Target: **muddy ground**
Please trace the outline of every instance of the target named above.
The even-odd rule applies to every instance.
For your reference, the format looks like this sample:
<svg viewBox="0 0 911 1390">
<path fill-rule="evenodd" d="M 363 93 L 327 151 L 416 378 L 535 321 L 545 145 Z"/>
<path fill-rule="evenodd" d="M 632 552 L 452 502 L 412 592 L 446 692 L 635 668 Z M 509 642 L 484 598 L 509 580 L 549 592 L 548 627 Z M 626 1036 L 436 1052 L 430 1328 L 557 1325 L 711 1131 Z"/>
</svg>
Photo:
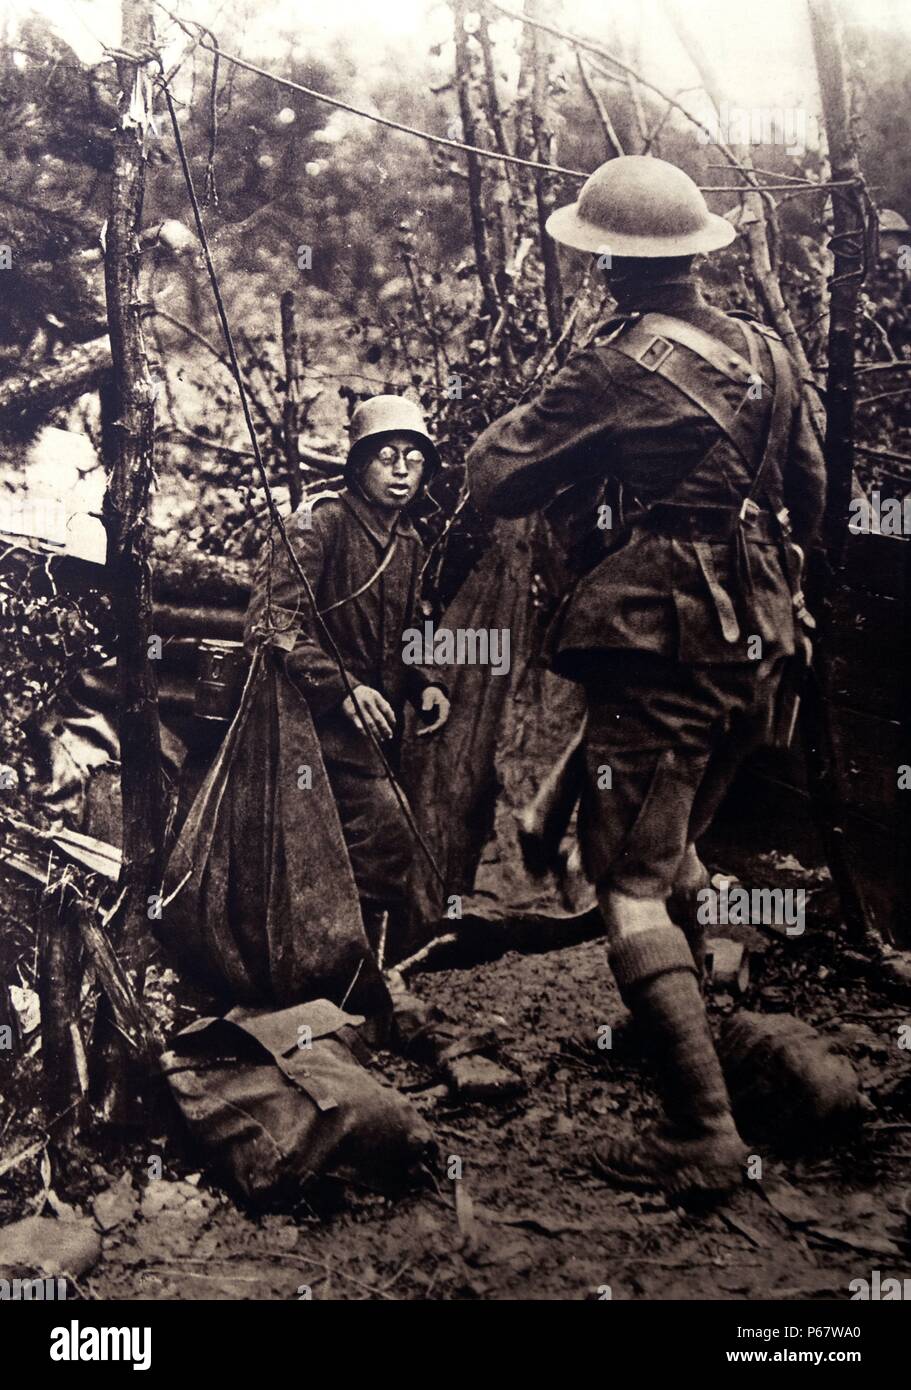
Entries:
<svg viewBox="0 0 911 1390">
<path fill-rule="evenodd" d="M 128 1151 L 98 1143 L 64 1151 L 51 1144 L 0 1177 L 0 1224 L 29 1213 L 90 1214 L 104 1227 L 101 1259 L 78 1280 L 77 1296 L 108 1299 L 599 1299 L 717 1299 L 848 1299 L 851 1279 L 907 1272 L 909 1265 L 909 1163 L 911 1156 L 911 1055 L 899 1045 L 899 1028 L 911 1015 L 903 999 L 870 987 L 871 960 L 862 950 L 846 948 L 842 931 L 826 910 L 831 896 L 821 880 L 806 934 L 787 939 L 745 928 L 753 956 L 753 983 L 743 999 L 715 994 L 710 1007 L 716 1026 L 731 1008 L 797 1012 L 854 1061 L 869 1107 L 859 1130 L 827 1141 L 814 1152 L 785 1153 L 775 1142 L 757 1145 L 763 1175 L 718 1208 L 699 1212 L 668 1205 L 662 1197 L 616 1191 L 594 1175 L 588 1163 L 592 1144 L 613 1132 L 639 1126 L 656 1110 L 652 1081 L 621 1025 L 625 1013 L 608 973 L 603 939 L 582 939 L 554 950 L 517 950 L 412 977 L 414 989 L 472 1027 L 497 1023 L 508 1039 L 505 1052 L 526 1079 L 527 1093 L 503 1107 L 457 1104 L 424 1069 L 384 1054 L 379 1064 L 429 1120 L 447 1160 L 459 1158 L 463 1178 L 393 1200 L 360 1191 L 267 1217 L 247 1214 L 214 1185 L 167 1134 L 139 1135 Z M 42 1132 L 21 1108 L 0 1113 L 0 1164 Z M 599 1027 L 615 1029 L 611 1051 L 597 1048 Z M 163 1177 L 150 1179 L 149 1154 L 163 1155 Z M 788 861 L 777 858 L 774 868 L 785 882 Z M 570 929 L 583 937 L 597 927 L 591 922 Z"/>
</svg>

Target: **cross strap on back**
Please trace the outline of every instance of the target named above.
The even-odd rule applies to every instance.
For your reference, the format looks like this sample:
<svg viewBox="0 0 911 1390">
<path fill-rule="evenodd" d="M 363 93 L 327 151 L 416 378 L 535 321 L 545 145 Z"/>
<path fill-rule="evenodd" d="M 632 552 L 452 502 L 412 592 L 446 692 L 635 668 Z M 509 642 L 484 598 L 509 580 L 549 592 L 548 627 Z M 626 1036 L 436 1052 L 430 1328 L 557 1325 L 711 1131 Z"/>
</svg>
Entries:
<svg viewBox="0 0 911 1390">
<path fill-rule="evenodd" d="M 766 337 L 772 366 L 772 381 L 767 383 L 757 371 L 756 364 L 690 323 L 666 314 L 647 313 L 611 337 L 610 346 L 643 368 L 667 381 L 713 421 L 743 456 L 751 479 L 730 534 L 733 543 L 740 596 L 748 600 L 754 586 L 744 525 L 760 512 L 756 499 L 764 482 L 783 537 L 787 531 L 786 514 L 775 481 L 767 476 L 771 460 L 784 457 L 795 403 L 795 380 L 790 358 L 782 343 L 770 335 Z M 698 540 L 693 547 L 715 605 L 725 641 L 733 643 L 739 640 L 741 630 L 735 607 L 717 577 L 710 546 Z M 755 423 L 740 414 L 752 387 L 760 386 L 760 395 L 772 394 L 760 444 Z M 722 392 L 693 370 L 692 355 L 708 365 L 726 382 L 741 389 L 741 406 L 732 408 Z M 673 492 L 656 505 L 673 506 Z"/>
<path fill-rule="evenodd" d="M 778 339 L 767 338 L 773 365 L 774 381 L 766 382 L 751 361 L 711 335 L 684 320 L 662 313 L 647 313 L 611 336 L 610 346 L 647 371 L 664 379 L 712 420 L 740 452 L 755 483 L 768 461 L 784 442 L 783 422 L 774 422 L 776 400 L 781 409 L 791 396 L 790 379 L 792 375 L 788 355 Z M 757 467 L 757 439 L 755 422 L 744 417 L 742 411 L 749 398 L 749 390 L 756 387 L 773 397 L 763 453 Z M 732 409 L 722 393 L 693 369 L 691 354 L 712 368 L 728 384 L 735 384 L 741 390 L 741 405 Z"/>
</svg>

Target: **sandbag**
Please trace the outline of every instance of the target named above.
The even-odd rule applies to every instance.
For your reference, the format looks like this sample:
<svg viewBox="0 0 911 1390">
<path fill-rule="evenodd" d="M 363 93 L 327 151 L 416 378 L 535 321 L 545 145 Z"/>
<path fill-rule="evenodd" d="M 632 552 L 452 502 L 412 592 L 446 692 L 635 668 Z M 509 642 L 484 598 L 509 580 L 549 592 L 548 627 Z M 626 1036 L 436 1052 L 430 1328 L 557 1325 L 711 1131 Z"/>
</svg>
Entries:
<svg viewBox="0 0 911 1390">
<path fill-rule="evenodd" d="M 260 1207 L 294 1200 L 318 1176 L 330 1176 L 380 1191 L 408 1185 L 433 1155 L 435 1143 L 426 1122 L 395 1089 L 367 1071 L 358 1059 L 370 1057 L 355 1033 L 364 1017 L 345 1013 L 324 999 L 277 1011 L 235 1009 L 222 1018 L 201 1018 L 175 1037 L 160 1061 L 169 1087 L 203 1155 L 228 1186 Z"/>
<path fill-rule="evenodd" d="M 167 862 L 159 936 L 180 965 L 226 1005 L 281 1006 L 325 996 L 371 1015 L 389 1010 L 388 995 L 364 931 L 358 896 L 337 811 L 310 713 L 304 698 L 262 650 L 254 657 L 238 712 L 195 799 Z"/>
<path fill-rule="evenodd" d="M 786 1149 L 815 1139 L 822 1140 L 842 1126 L 855 1123 L 860 1116 L 858 1078 L 850 1060 L 833 1052 L 827 1040 L 808 1024 L 787 1014 L 764 1015 L 743 1011 L 731 1015 L 722 1026 L 717 1048 L 738 1126 L 747 1137 L 764 1139 Z"/>
</svg>

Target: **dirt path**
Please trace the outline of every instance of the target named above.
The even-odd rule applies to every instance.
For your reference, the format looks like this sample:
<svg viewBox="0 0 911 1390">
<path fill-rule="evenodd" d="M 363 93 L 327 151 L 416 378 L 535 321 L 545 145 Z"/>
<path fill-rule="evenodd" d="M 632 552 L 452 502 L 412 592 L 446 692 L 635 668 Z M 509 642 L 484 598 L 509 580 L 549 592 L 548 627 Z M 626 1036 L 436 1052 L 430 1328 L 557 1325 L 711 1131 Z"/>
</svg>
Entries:
<svg viewBox="0 0 911 1390">
<path fill-rule="evenodd" d="M 649 1081 L 618 1039 L 610 1053 L 597 1048 L 598 1029 L 619 1022 L 624 1012 L 609 977 L 601 940 L 542 954 L 511 953 L 492 963 L 420 976 L 416 989 L 471 1026 L 505 1016 L 513 1055 L 529 1082 L 527 1096 L 504 1110 L 452 1104 L 419 1068 L 385 1057 L 385 1068 L 429 1117 L 453 1172 L 462 1165 L 457 1213 L 454 1181 L 442 1180 L 440 1191 L 393 1202 L 363 1194 L 330 1218 L 244 1217 L 226 1198 L 174 1173 L 145 1189 L 143 1216 L 126 1221 L 106 1237 L 103 1259 L 87 1280 L 89 1293 L 114 1298 L 297 1298 L 444 1299 L 599 1299 L 667 1299 L 848 1298 L 850 1280 L 908 1269 L 907 1173 L 911 1143 L 911 1064 L 895 1041 L 903 1006 L 870 994 L 857 973 L 861 962 L 823 930 L 801 942 L 773 943 L 762 951 L 760 982 L 748 1003 L 769 1010 L 791 1007 L 845 1047 L 878 1107 L 861 1136 L 835 1150 L 796 1161 L 763 1150 L 763 1177 L 715 1212 L 700 1215 L 669 1207 L 662 1198 L 626 1194 L 602 1184 L 587 1167 L 591 1144 L 614 1127 L 641 1124 L 655 1104 Z"/>
</svg>

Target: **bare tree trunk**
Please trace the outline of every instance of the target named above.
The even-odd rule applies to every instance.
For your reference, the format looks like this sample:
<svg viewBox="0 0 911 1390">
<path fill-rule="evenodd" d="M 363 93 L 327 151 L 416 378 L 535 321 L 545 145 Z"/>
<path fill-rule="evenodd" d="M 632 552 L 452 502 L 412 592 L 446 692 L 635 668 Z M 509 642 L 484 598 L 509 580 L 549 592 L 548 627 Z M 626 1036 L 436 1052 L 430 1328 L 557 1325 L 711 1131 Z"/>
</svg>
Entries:
<svg viewBox="0 0 911 1390">
<path fill-rule="evenodd" d="M 549 211 L 545 194 L 545 174 L 535 171 L 535 192 L 540 248 L 544 270 L 545 301 L 550 338 L 553 343 L 559 338 L 563 322 L 563 296 L 559 261 L 555 242 L 544 230 Z M 539 29 L 532 28 L 533 57 L 533 76 L 531 106 L 533 134 L 537 159 L 542 162 L 551 162 L 552 141 L 547 122 L 548 39 Z M 527 0 L 526 13 L 532 20 L 539 17 L 539 0 Z"/>
<path fill-rule="evenodd" d="M 488 117 L 495 139 L 497 149 L 502 153 L 511 154 L 507 137 L 498 95 L 496 81 L 495 62 L 486 14 L 482 12 L 479 18 L 478 38 L 484 62 L 484 75 Z M 503 173 L 505 178 L 510 179 L 510 166 L 503 164 Z"/>
<path fill-rule="evenodd" d="M 810 24 L 828 145 L 832 181 L 850 185 L 832 189 L 834 270 L 830 289 L 827 390 L 827 418 L 825 442 L 828 482 L 826 545 L 831 562 L 837 565 L 845 542 L 854 471 L 854 360 L 858 295 L 865 273 L 865 213 L 860 168 L 851 126 L 851 116 L 840 27 L 831 0 L 808 0 Z"/>
<path fill-rule="evenodd" d="M 576 54 L 577 65 L 583 85 L 594 107 L 604 138 L 607 158 L 610 159 L 624 154 L 623 146 L 615 129 L 602 99 L 593 84 L 581 51 L 577 49 Z"/>
<path fill-rule="evenodd" d="M 497 297 L 488 249 L 483 203 L 483 186 L 479 157 L 469 151 L 466 155 L 468 174 L 468 189 L 472 234 L 477 270 L 482 292 L 482 313 L 492 320 L 497 307 Z M 467 0 L 454 0 L 455 75 L 461 121 L 465 143 L 478 145 L 478 133 L 471 93 L 471 64 L 465 22 L 467 11 Z"/>
<path fill-rule="evenodd" d="M 300 362 L 300 345 L 296 317 L 296 299 L 293 290 L 286 290 L 281 296 L 281 321 L 285 374 L 283 410 L 283 438 L 291 505 L 294 510 L 300 505 L 303 494 L 298 443 L 299 424 Z"/>
<path fill-rule="evenodd" d="M 534 59 L 533 30 L 530 24 L 524 22 L 519 39 L 519 68 L 514 109 L 514 124 L 515 130 L 514 151 L 517 156 L 525 159 L 530 158 L 533 150 L 533 139 L 531 131 L 530 109 L 534 67 Z M 524 14 L 529 17 L 533 0 L 524 0 Z"/>
<path fill-rule="evenodd" d="M 816 694 L 804 711 L 803 725 L 809 785 L 825 845 L 827 858 L 839 896 L 850 937 L 860 940 L 869 930 L 870 922 L 862 888 L 846 854 L 845 806 L 839 779 L 831 695 L 833 686 L 829 658 L 834 622 L 832 596 L 847 534 L 849 507 L 854 480 L 854 360 L 858 295 L 865 271 L 865 221 L 860 169 L 853 137 L 840 26 L 830 0 L 808 0 L 808 9 L 833 181 L 854 180 L 853 186 L 832 189 L 834 233 L 832 240 L 834 271 L 830 286 L 826 426 L 827 505 L 824 533 L 827 563 L 817 580 L 820 591 L 819 629 L 814 668 Z"/>
<path fill-rule="evenodd" d="M 123 899 L 118 918 L 118 944 L 127 966 L 136 972 L 140 992 L 148 941 L 148 904 L 158 885 L 165 818 L 155 666 L 149 655 L 152 620 L 150 549 L 147 514 L 152 479 L 155 388 L 149 373 L 142 330 L 138 246 L 145 177 L 144 143 L 151 110 L 151 86 L 141 66 L 123 60 L 117 64 L 124 111 L 114 135 L 110 207 L 106 236 L 105 283 L 113 368 L 112 391 L 113 416 L 105 428 L 108 483 L 102 511 L 108 539 L 107 577 L 115 621 L 120 698 L 119 721 L 123 815 Z M 135 52 L 152 37 L 143 0 L 123 0 L 123 47 Z"/>
<path fill-rule="evenodd" d="M 513 183 L 509 165 L 504 163 L 497 172 L 496 221 L 495 234 L 496 250 L 495 285 L 502 305 L 509 290 L 507 269 L 513 237 L 510 225 L 512 210 L 510 205 Z M 511 153 L 506 133 L 496 82 L 495 60 L 486 15 L 482 13 L 479 18 L 478 38 L 483 59 L 486 114 L 498 150 L 506 155 Z"/>
</svg>

